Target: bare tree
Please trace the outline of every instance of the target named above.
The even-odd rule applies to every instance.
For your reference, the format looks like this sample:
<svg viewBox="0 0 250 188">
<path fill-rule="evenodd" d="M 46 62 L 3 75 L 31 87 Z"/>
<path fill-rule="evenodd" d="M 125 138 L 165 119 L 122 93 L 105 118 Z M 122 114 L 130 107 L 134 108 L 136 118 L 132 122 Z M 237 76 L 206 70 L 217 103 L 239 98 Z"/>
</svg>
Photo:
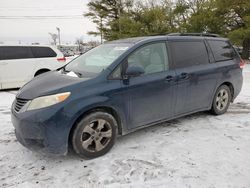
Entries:
<svg viewBox="0 0 250 188">
<path fill-rule="evenodd" d="M 53 41 L 53 44 L 56 45 L 57 45 L 57 41 L 58 35 L 53 33 L 49 33 L 49 34 L 51 37 Z"/>
<path fill-rule="evenodd" d="M 77 38 L 75 42 L 75 43 L 78 47 L 79 52 L 81 52 L 82 48 L 80 47 L 84 44 L 83 39 L 79 38 Z"/>
<path fill-rule="evenodd" d="M 101 43 L 98 41 L 91 41 L 87 42 L 87 45 L 92 47 L 92 48 L 100 45 Z"/>
</svg>

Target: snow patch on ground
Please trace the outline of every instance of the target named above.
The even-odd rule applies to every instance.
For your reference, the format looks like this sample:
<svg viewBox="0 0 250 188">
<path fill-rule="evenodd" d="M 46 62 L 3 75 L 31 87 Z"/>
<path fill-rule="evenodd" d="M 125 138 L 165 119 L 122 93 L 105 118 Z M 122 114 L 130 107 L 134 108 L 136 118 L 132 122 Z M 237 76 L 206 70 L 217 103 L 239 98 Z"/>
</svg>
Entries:
<svg viewBox="0 0 250 188">
<path fill-rule="evenodd" d="M 63 157 L 51 157 L 32 152 L 20 145 L 16 140 L 13 127 L 10 120 L 10 109 L 12 101 L 14 100 L 16 91 L 4 91 L 0 92 L 0 120 L 1 124 L 0 139 L 0 187 L 23 187 L 28 188 L 40 187 L 44 188 L 49 187 L 154 187 L 164 187 L 250 187 L 250 92 L 250 65 L 246 65 L 244 72 L 244 85 L 241 93 L 231 106 L 227 113 L 221 116 L 213 116 L 204 112 L 191 115 L 151 127 L 140 130 L 118 139 L 113 149 L 105 156 L 92 160 L 84 160 L 79 158 L 73 154 Z"/>
</svg>

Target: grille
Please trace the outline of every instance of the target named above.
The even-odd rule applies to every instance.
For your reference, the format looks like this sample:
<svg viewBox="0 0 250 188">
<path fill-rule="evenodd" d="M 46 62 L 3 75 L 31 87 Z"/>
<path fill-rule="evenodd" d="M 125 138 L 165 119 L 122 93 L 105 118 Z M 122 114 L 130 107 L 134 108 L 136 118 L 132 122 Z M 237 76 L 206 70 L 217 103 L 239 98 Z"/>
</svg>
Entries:
<svg viewBox="0 0 250 188">
<path fill-rule="evenodd" d="M 16 100 L 14 106 L 14 110 L 17 112 L 19 112 L 21 109 L 29 100 L 25 99 L 16 98 Z"/>
</svg>

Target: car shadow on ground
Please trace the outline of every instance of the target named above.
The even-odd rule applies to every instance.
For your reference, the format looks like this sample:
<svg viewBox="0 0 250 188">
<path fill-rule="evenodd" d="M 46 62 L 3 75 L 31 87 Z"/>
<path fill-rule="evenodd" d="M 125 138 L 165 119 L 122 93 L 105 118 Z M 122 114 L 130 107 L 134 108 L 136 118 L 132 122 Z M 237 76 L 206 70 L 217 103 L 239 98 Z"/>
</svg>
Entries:
<svg viewBox="0 0 250 188">
<path fill-rule="evenodd" d="M 201 120 L 205 121 L 209 121 L 211 119 L 210 118 L 221 121 L 220 117 L 227 115 L 248 114 L 250 114 L 250 105 L 246 103 L 242 103 L 238 102 L 240 103 L 232 103 L 226 114 L 220 116 L 216 116 L 212 114 L 208 111 L 199 112 L 189 115 L 184 116 L 179 118 L 167 121 L 153 125 L 140 129 L 137 130 L 126 135 L 118 137 L 114 147 L 110 152 L 116 152 L 115 148 L 124 143 L 128 143 L 132 140 L 136 138 L 138 141 L 138 137 L 143 143 L 144 137 L 147 133 L 154 134 L 160 134 L 164 136 L 170 136 L 170 137 L 177 133 L 177 134 L 181 132 L 187 132 L 191 131 L 190 125 L 190 121 L 198 119 Z M 70 148 L 68 154 L 66 158 L 68 157 L 68 159 L 72 158 L 77 159 L 81 159 L 74 152 L 72 148 Z M 202 126 L 209 126 L 205 128 L 213 128 L 213 126 L 205 125 L 199 125 Z M 136 149 L 135 146 L 131 145 L 131 148 L 129 145 L 128 148 Z"/>
<path fill-rule="evenodd" d="M 211 114 L 208 112 L 199 112 L 194 114 L 185 116 L 180 118 L 160 123 L 153 125 L 140 129 L 137 130 L 126 135 L 118 137 L 114 147 L 114 148 L 108 153 L 115 154 L 116 150 L 115 148 L 124 143 L 126 145 L 129 141 L 139 137 L 143 143 L 144 135 L 149 133 L 152 134 L 156 134 L 161 133 L 165 136 L 171 136 L 171 135 L 182 131 L 185 132 L 189 132 L 188 128 L 185 128 L 185 121 L 200 118 L 205 118 Z M 89 160 L 87 159 L 83 159 L 78 156 L 77 155 L 73 150 L 71 145 L 69 143 L 69 149 L 67 155 L 64 156 L 60 156 L 47 154 L 36 152 L 32 152 L 36 157 L 43 158 L 43 160 L 47 160 L 56 162 L 59 161 L 81 160 Z M 131 146 L 127 146 L 131 149 L 136 149 L 132 144 Z M 28 150 L 27 148 L 24 149 Z M 99 157 L 100 158 L 103 156 Z"/>
<path fill-rule="evenodd" d="M 146 133 L 155 134 L 161 133 L 165 136 L 171 136 L 171 135 L 182 131 L 185 132 L 189 132 L 188 128 L 185 128 L 185 121 L 190 120 L 192 120 L 200 118 L 206 118 L 209 116 L 213 116 L 208 112 L 198 112 L 193 114 L 171 120 L 156 124 L 146 127 L 136 130 L 126 135 L 120 136 L 118 136 L 115 144 L 113 150 L 112 148 L 110 152 L 115 152 L 115 148 L 120 146 L 119 145 L 123 143 L 126 145 L 130 140 L 141 138 L 142 143 L 143 142 L 144 137 Z M 63 158 L 82 159 L 76 155 L 71 146 L 69 149 L 68 154 Z M 131 147 L 129 145 L 128 147 L 134 149 L 136 149 L 132 144 Z M 53 156 L 50 157 L 54 158 Z"/>
</svg>

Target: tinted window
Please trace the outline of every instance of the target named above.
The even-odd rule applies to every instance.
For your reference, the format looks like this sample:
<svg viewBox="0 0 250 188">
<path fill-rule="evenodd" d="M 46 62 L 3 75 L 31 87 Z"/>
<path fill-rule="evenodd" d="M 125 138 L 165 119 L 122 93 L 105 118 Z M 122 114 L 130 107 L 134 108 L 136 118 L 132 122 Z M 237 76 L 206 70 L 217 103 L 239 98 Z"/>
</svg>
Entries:
<svg viewBox="0 0 250 188">
<path fill-rule="evenodd" d="M 222 61 L 232 59 L 236 56 L 234 55 L 236 55 L 234 50 L 230 44 L 229 42 L 225 41 L 217 41 L 213 40 L 215 41 L 208 41 L 209 44 L 211 48 L 214 55 L 215 61 Z"/>
<path fill-rule="evenodd" d="M 33 53 L 36 59 L 37 58 L 41 58 L 52 57 L 56 57 L 57 55 L 51 48 L 47 47 L 31 47 Z"/>
<path fill-rule="evenodd" d="M 145 72 L 145 74 L 149 74 L 159 72 L 161 72 L 168 69 L 168 62 L 166 46 L 164 42 L 160 43 L 156 43 L 145 46 L 137 50 L 129 56 L 127 60 L 128 64 L 128 68 L 130 66 L 139 66 L 143 68 Z"/>
<path fill-rule="evenodd" d="M 33 58 L 33 55 L 30 48 L 29 47 L 9 46 L 0 46 L 0 60 L 5 60 L 18 59 L 22 59 Z"/>
<path fill-rule="evenodd" d="M 206 47 L 203 41 L 177 41 L 173 42 L 170 42 L 170 45 L 172 53 L 173 58 L 175 63 L 175 67 L 179 68 L 181 67 L 185 67 L 195 65 L 205 64 L 209 63 L 207 51 Z"/>
</svg>

